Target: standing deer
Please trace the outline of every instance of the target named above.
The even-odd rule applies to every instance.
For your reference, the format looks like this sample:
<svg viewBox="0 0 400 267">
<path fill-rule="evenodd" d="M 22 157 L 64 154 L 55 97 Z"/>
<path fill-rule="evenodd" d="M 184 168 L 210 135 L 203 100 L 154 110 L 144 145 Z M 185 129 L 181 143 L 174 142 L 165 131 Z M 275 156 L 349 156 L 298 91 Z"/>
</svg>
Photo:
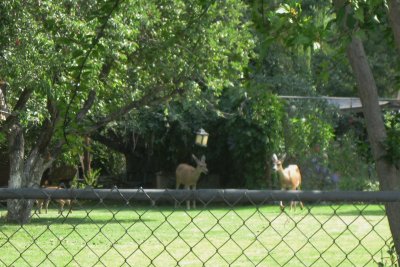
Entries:
<svg viewBox="0 0 400 267">
<path fill-rule="evenodd" d="M 41 215 L 43 207 L 45 208 L 45 212 L 47 215 L 48 210 L 49 202 L 50 204 L 50 199 L 37 199 L 36 202 L 37 206 L 37 210 Z M 58 202 L 60 205 L 59 210 L 58 212 L 62 215 L 64 210 L 64 206 L 67 205 L 69 206 L 69 210 L 68 213 L 72 212 L 71 211 L 71 200 L 69 199 L 58 199 L 54 201 Z M 63 189 L 66 187 L 64 186 L 49 186 L 45 185 L 45 186 L 41 188 L 52 189 Z"/>
<path fill-rule="evenodd" d="M 279 158 L 274 154 L 273 153 L 272 159 L 274 166 L 273 168 L 278 174 L 282 190 L 295 190 L 300 189 L 301 181 L 301 174 L 298 166 L 296 165 L 290 165 L 284 169 L 282 164 L 286 157 L 286 154 L 283 155 L 281 159 L 277 159 Z M 280 207 L 282 211 L 283 211 L 285 207 L 284 206 L 281 200 L 280 202 Z M 294 206 L 295 209 L 295 201 L 291 201 L 291 210 Z M 303 203 L 300 200 L 301 209 L 305 208 L 304 207 Z"/>
<path fill-rule="evenodd" d="M 180 185 L 183 185 L 185 189 L 189 189 L 196 190 L 196 186 L 200 176 L 202 172 L 203 173 L 207 174 L 208 171 L 207 166 L 205 161 L 206 159 L 204 155 L 202 156 L 200 161 L 195 155 L 192 155 L 192 156 L 196 163 L 196 168 L 190 165 L 182 163 L 183 164 L 178 165 L 177 169 L 176 170 L 176 189 L 179 189 Z M 186 201 L 187 207 L 187 209 L 190 209 L 190 200 Z M 193 202 L 193 208 L 196 208 L 196 203 L 194 199 Z M 175 206 L 176 208 L 177 204 L 175 201 Z"/>
</svg>

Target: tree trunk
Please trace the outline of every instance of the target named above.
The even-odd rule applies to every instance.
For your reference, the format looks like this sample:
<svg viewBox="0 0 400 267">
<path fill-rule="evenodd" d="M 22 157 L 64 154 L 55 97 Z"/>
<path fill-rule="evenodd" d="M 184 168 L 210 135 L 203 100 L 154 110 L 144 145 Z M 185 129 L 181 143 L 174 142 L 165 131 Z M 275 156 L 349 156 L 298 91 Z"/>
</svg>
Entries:
<svg viewBox="0 0 400 267">
<path fill-rule="evenodd" d="M 0 121 L 4 121 L 8 117 L 9 111 L 6 104 L 6 97 L 7 87 L 7 83 L 3 81 L 0 81 Z"/>
<path fill-rule="evenodd" d="M 86 177 L 90 176 L 91 172 L 91 163 L 90 144 L 90 138 L 87 136 L 85 136 L 84 139 L 84 147 L 82 164 L 83 172 L 85 177 Z"/>
<path fill-rule="evenodd" d="M 11 112 L 4 123 L 0 127 L 2 131 L 8 133 L 7 136 L 9 144 L 10 170 L 9 188 L 38 187 L 42 176 L 45 170 L 51 166 L 57 156 L 61 153 L 61 149 L 65 142 L 60 140 L 54 144 L 50 151 L 50 144 L 55 132 L 57 123 L 60 119 L 59 112 L 56 106 L 55 100 L 49 95 L 47 99 L 47 109 L 50 116 L 43 124 L 41 134 L 30 152 L 28 157 L 24 156 L 25 152 L 24 131 L 23 127 L 18 123 L 19 119 L 18 114 L 24 109 L 34 90 L 31 86 L 24 89 L 14 107 L 13 112 Z M 34 200 L 22 199 L 24 200 L 9 200 L 7 204 L 8 211 L 7 216 L 8 221 L 24 224 L 29 222 Z M 94 102 L 95 96 L 94 91 L 91 91 L 83 106 L 76 116 L 76 120 L 82 120 Z M 7 106 L 5 95 L 5 87 L 0 84 L 0 89 L 2 93 L 0 96 L 0 108 L 5 109 Z"/>
<path fill-rule="evenodd" d="M 10 171 L 10 178 L 8 184 L 10 188 L 14 189 L 23 187 L 24 176 L 24 169 L 23 171 L 24 163 L 24 138 L 21 126 L 16 124 L 11 127 L 11 132 L 8 137 L 9 145 Z M 21 200 L 14 199 L 8 200 L 7 207 L 8 207 L 7 220 L 10 222 L 14 222 L 22 224 L 29 222 L 30 218 L 30 213 L 33 203 L 32 201 L 28 200 Z"/>
<path fill-rule="evenodd" d="M 394 35 L 395 42 L 399 53 L 400 53 L 400 0 L 389 0 L 388 2 L 389 12 L 389 16 L 392 28 Z"/>
<path fill-rule="evenodd" d="M 347 49 L 347 54 L 349 59 L 357 82 L 358 90 L 362 103 L 364 116 L 366 121 L 368 136 L 371 146 L 373 155 L 376 165 L 377 172 L 379 177 L 380 185 L 380 190 L 400 190 L 400 174 L 394 163 L 388 161 L 387 152 L 384 145 L 387 136 L 382 114 L 379 104 L 376 84 L 366 56 L 362 42 L 360 38 L 353 36 L 352 40 Z M 400 203 L 386 203 L 385 206 L 388 219 L 397 254 L 400 255 Z"/>
<path fill-rule="evenodd" d="M 50 163 L 48 160 L 45 164 L 45 159 L 35 149 L 27 159 L 25 159 L 25 141 L 22 127 L 18 124 L 14 124 L 8 137 L 9 145 L 10 171 L 10 175 L 8 184 L 9 188 L 15 189 L 27 187 L 39 187 L 41 178 L 44 171 Z M 26 199 L 15 199 L 7 201 L 7 206 L 8 211 L 7 216 L 8 221 L 22 224 L 29 223 L 34 200 Z"/>
</svg>

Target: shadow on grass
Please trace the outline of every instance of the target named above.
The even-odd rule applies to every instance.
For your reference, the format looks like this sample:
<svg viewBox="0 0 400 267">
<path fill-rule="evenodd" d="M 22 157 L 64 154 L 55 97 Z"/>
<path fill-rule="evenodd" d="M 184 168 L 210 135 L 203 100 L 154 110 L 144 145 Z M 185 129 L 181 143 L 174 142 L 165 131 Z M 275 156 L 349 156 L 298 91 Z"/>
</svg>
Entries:
<svg viewBox="0 0 400 267">
<path fill-rule="evenodd" d="M 83 218 L 65 217 L 59 216 L 57 217 L 40 217 L 31 219 L 30 225 L 45 225 L 64 224 L 73 225 L 94 224 L 103 225 L 108 224 L 106 225 L 119 224 L 126 224 L 143 223 L 150 222 L 156 220 L 144 219 L 129 219 L 125 218 L 119 219 L 94 218 Z"/>
<path fill-rule="evenodd" d="M 232 211 L 241 213 L 243 212 L 251 214 L 259 212 L 267 216 L 278 216 L 282 213 L 276 204 L 269 203 L 264 205 L 238 205 L 231 208 L 225 204 L 198 205 L 196 209 L 186 210 L 184 205 L 175 209 L 173 205 L 164 203 L 160 205 L 152 206 L 143 204 L 141 205 L 121 205 L 121 203 L 112 202 L 105 205 L 90 205 L 94 203 L 83 202 L 73 207 L 72 213 L 65 212 L 61 215 L 57 213 L 57 208 L 54 204 L 47 214 L 39 214 L 32 212 L 30 225 L 67 224 L 75 225 L 82 224 L 130 224 L 151 222 L 155 222 L 163 219 L 162 217 L 158 218 L 158 216 L 170 216 L 171 213 L 187 213 L 191 216 L 196 216 L 200 212 L 228 212 Z M 295 211 L 285 210 L 285 213 L 289 216 L 344 216 L 376 216 L 385 217 L 385 211 L 382 205 L 375 204 L 367 205 L 362 204 L 358 205 L 350 204 L 332 204 L 328 203 L 318 204 L 305 203 L 305 210 L 296 209 Z M 4 215 L 5 209 L 0 209 L 2 215 L 0 219 L 0 225 L 14 225 L 7 222 Z"/>
<path fill-rule="evenodd" d="M 386 216 L 385 211 L 383 210 L 365 210 L 361 211 L 355 210 L 353 211 L 340 211 L 336 213 L 339 216 L 379 216 L 381 217 Z"/>
<path fill-rule="evenodd" d="M 95 224 L 102 225 L 109 224 L 107 225 L 118 224 L 128 224 L 143 223 L 157 221 L 157 219 L 139 218 L 139 215 L 132 216 L 122 215 L 110 216 L 110 214 L 104 215 L 99 216 L 96 212 L 88 215 L 80 213 L 80 216 L 76 215 L 78 211 L 74 211 L 71 213 L 65 212 L 61 215 L 55 210 L 49 210 L 49 214 L 39 214 L 32 212 L 31 219 L 28 225 L 43 225 L 66 224 L 70 225 Z M 7 222 L 6 215 L 2 213 L 0 219 L 0 225 L 19 226 L 21 224 L 14 222 Z"/>
<path fill-rule="evenodd" d="M 309 212 L 314 215 L 324 215 L 331 216 L 329 215 L 340 216 L 381 216 L 381 217 L 385 216 L 385 211 L 381 204 L 367 204 L 369 205 L 361 204 L 339 204 L 333 203 L 335 204 L 330 204 L 308 205 Z"/>
</svg>

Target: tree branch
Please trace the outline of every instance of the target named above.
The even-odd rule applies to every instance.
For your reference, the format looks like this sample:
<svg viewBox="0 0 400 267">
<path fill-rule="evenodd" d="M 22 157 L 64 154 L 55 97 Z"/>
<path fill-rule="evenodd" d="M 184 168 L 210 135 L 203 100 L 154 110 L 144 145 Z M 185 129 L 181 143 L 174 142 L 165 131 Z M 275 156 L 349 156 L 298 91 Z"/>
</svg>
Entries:
<svg viewBox="0 0 400 267">
<path fill-rule="evenodd" d="M 55 131 L 56 125 L 60 118 L 59 113 L 53 99 L 49 98 L 48 96 L 47 103 L 47 108 L 50 114 L 50 119 L 46 119 L 44 124 L 43 127 L 42 134 L 39 139 L 38 144 L 37 142 L 38 151 L 40 154 L 44 154 L 44 152 L 47 148 L 53 136 Z"/>
<path fill-rule="evenodd" d="M 90 134 L 96 131 L 102 127 L 113 121 L 117 120 L 119 118 L 123 115 L 134 109 L 146 106 L 147 105 L 155 105 L 166 101 L 176 94 L 179 93 L 179 89 L 174 89 L 171 93 L 154 99 L 154 95 L 161 91 L 161 87 L 155 92 L 150 92 L 139 100 L 129 103 L 122 107 L 118 110 L 104 117 L 96 122 L 91 126 L 85 128 L 84 134 Z"/>
<path fill-rule="evenodd" d="M 34 90 L 32 89 L 34 88 L 25 88 L 22 92 L 16 104 L 13 109 L 13 111 L 19 111 L 25 108 L 26 105 L 28 101 Z"/>
<path fill-rule="evenodd" d="M 89 93 L 88 97 L 85 102 L 83 106 L 79 112 L 78 113 L 76 117 L 76 119 L 78 122 L 84 118 L 89 110 L 93 105 L 94 101 L 95 101 L 96 93 L 94 90 L 91 90 Z"/>
<path fill-rule="evenodd" d="M 13 125 L 17 122 L 19 112 L 23 110 L 26 106 L 26 105 L 34 90 L 31 88 L 25 88 L 21 93 L 20 97 L 19 97 L 17 102 L 13 109 L 13 110 L 9 115 L 5 121 L 5 123 L 0 127 L 0 131 L 3 132 L 8 132 L 12 126 Z"/>
<path fill-rule="evenodd" d="M 38 141 L 29 154 L 27 161 L 28 162 L 27 166 L 35 166 L 40 160 L 44 160 L 47 150 L 48 152 L 49 145 L 56 129 L 56 125 L 60 118 L 58 110 L 54 101 L 51 97 L 47 97 L 47 108 L 51 118 L 47 118 L 44 122 L 41 130 L 41 134 Z"/>
<path fill-rule="evenodd" d="M 108 14 L 104 17 L 104 21 L 95 37 L 93 37 L 91 47 L 88 49 L 79 69 L 78 75 L 75 82 L 75 87 L 73 92 L 72 93 L 71 99 L 67 106 L 67 108 L 64 119 L 64 137 L 66 141 L 66 134 L 65 130 L 70 121 L 69 122 L 68 116 L 70 108 L 75 99 L 76 96 L 80 85 L 82 75 L 84 67 L 86 64 L 88 60 L 90 55 L 100 40 L 104 35 L 104 32 L 107 25 L 113 13 L 117 8 L 119 6 L 120 0 L 116 0 L 113 6 L 110 10 Z"/>
<path fill-rule="evenodd" d="M 106 81 L 110 73 L 115 61 L 111 56 L 107 56 L 109 57 L 106 57 L 102 66 L 99 76 L 99 80 L 104 83 L 106 83 Z"/>
</svg>

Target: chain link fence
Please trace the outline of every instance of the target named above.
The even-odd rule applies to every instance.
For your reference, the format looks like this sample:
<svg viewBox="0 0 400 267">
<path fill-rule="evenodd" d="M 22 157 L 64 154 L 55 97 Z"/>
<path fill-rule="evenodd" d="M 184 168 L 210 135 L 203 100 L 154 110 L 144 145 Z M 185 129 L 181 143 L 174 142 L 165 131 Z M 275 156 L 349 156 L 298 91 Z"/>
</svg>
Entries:
<svg viewBox="0 0 400 267">
<path fill-rule="evenodd" d="M 195 191 L 177 190 L 120 190 L 115 188 L 107 190 L 87 189 L 82 190 L 62 189 L 0 189 L 0 266 L 210 266 L 396 266 L 397 259 L 383 203 L 400 201 L 400 192 L 311 192 L 236 190 L 199 190 Z M 6 222 L 7 203 L 9 199 L 50 201 L 47 213 L 44 206 L 40 213 L 36 203 L 32 210 L 30 222 L 23 225 Z M 289 209 L 290 200 L 304 201 L 305 208 Z M 185 201 L 196 199 L 197 209 L 187 210 Z M 281 200 L 285 201 L 287 208 L 282 212 L 277 204 Z M 64 200 L 64 210 L 60 212 L 60 200 Z M 72 201 L 70 210 L 67 199 Z"/>
</svg>

